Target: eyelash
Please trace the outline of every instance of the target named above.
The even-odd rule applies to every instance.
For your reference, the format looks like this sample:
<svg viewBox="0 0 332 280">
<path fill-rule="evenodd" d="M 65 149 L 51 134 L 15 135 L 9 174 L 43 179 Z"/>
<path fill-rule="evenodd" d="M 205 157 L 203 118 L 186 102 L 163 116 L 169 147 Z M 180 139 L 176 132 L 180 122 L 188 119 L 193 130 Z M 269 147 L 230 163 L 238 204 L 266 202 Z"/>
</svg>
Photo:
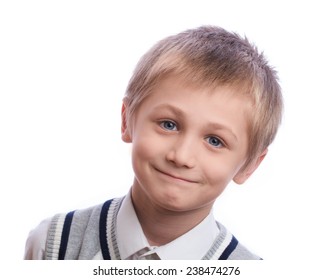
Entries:
<svg viewBox="0 0 332 280">
<path fill-rule="evenodd" d="M 205 139 L 209 145 L 215 148 L 221 149 L 220 148 L 226 147 L 226 145 L 224 141 L 218 137 L 216 136 L 207 136 Z M 178 126 L 176 123 L 176 122 L 169 120 L 163 120 L 158 122 L 161 128 L 167 131 L 178 131 Z M 218 144 L 217 145 L 211 144 L 211 142 L 209 140 L 213 139 L 211 140 L 217 140 L 218 142 Z M 168 128 L 166 127 L 167 123 L 169 126 L 170 124 L 173 126 L 173 130 L 172 128 Z"/>
</svg>

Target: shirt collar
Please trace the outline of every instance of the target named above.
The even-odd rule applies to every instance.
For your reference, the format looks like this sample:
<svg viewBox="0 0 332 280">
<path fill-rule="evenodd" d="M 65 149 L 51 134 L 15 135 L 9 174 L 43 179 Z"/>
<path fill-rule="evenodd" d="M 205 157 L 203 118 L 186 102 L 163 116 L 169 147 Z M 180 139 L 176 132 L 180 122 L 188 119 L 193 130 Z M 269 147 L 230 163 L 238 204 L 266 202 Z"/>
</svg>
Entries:
<svg viewBox="0 0 332 280">
<path fill-rule="evenodd" d="M 150 246 L 144 234 L 138 219 L 132 203 L 130 191 L 124 199 L 119 210 L 117 217 L 117 242 L 121 258 L 122 259 L 126 259 L 135 253 L 141 250 Z"/>
<path fill-rule="evenodd" d="M 131 200 L 130 192 L 124 199 L 117 216 L 117 242 L 121 258 L 126 259 L 142 249 L 152 250 L 162 259 L 178 260 L 201 259 L 211 247 L 215 239 L 219 233 L 219 229 L 213 216 L 212 212 L 198 225 L 188 232 L 169 243 L 165 245 L 157 247 L 151 247 L 148 242 L 145 236 L 138 219 Z"/>
</svg>

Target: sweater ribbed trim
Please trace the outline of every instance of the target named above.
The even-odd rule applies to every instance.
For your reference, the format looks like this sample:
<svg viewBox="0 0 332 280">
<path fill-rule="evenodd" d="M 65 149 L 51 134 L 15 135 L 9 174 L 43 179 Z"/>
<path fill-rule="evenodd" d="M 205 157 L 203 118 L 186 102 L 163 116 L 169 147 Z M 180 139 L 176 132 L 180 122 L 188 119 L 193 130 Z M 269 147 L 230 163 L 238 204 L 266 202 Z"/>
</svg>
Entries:
<svg viewBox="0 0 332 280">
<path fill-rule="evenodd" d="M 210 249 L 203 258 L 203 260 L 219 260 L 222 254 L 229 245 L 231 242 L 233 236 L 222 224 L 218 223 L 217 224 L 220 230 L 220 232 Z"/>
<path fill-rule="evenodd" d="M 116 236 L 116 229 L 117 215 L 124 197 L 122 198 L 118 198 L 110 200 L 105 202 L 102 208 L 100 216 L 100 229 L 99 227 L 100 235 L 100 244 L 102 253 L 104 260 L 119 260 L 121 259 L 117 243 Z"/>
<path fill-rule="evenodd" d="M 66 214 L 58 214 L 52 219 L 48 233 L 48 236 L 46 244 L 45 253 L 45 258 L 48 260 L 58 260 L 59 256 L 59 252 L 61 243 L 61 240 L 63 228 L 66 216 Z"/>
</svg>

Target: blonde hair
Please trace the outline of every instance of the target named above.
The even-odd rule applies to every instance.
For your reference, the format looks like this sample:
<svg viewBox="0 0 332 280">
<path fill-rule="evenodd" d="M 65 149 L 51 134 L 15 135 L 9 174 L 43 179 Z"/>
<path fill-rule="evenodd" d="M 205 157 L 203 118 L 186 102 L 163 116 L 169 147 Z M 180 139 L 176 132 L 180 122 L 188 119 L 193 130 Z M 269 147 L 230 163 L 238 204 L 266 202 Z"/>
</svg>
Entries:
<svg viewBox="0 0 332 280">
<path fill-rule="evenodd" d="M 170 36 L 160 41 L 149 50 L 139 61 L 128 84 L 125 97 L 127 108 L 127 120 L 129 124 L 138 107 L 153 90 L 158 83 L 168 75 L 175 75 L 187 83 L 201 87 L 231 86 L 235 88 L 242 94 L 249 97 L 252 104 L 252 110 L 249 125 L 249 144 L 247 160 L 243 167 L 247 167 L 261 152 L 271 144 L 275 137 L 282 117 L 283 104 L 281 92 L 276 71 L 269 65 L 263 54 L 258 52 L 257 48 L 245 38 L 241 38 L 238 34 L 229 32 L 220 27 L 212 26 L 203 26 L 198 28 L 187 30 L 176 35 Z"/>
</svg>

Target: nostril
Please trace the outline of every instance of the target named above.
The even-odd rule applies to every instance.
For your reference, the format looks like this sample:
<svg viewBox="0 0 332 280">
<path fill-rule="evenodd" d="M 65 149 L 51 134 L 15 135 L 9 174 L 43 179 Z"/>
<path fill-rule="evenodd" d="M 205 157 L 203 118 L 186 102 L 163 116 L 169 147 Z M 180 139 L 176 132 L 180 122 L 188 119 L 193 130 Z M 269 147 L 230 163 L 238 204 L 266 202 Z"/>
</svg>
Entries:
<svg viewBox="0 0 332 280">
<path fill-rule="evenodd" d="M 166 160 L 171 163 L 177 167 L 180 167 L 193 168 L 195 164 L 195 160 L 194 153 L 187 148 L 183 149 L 182 147 L 182 149 L 176 148 L 178 149 L 174 149 L 168 152 L 166 156 Z"/>
</svg>

